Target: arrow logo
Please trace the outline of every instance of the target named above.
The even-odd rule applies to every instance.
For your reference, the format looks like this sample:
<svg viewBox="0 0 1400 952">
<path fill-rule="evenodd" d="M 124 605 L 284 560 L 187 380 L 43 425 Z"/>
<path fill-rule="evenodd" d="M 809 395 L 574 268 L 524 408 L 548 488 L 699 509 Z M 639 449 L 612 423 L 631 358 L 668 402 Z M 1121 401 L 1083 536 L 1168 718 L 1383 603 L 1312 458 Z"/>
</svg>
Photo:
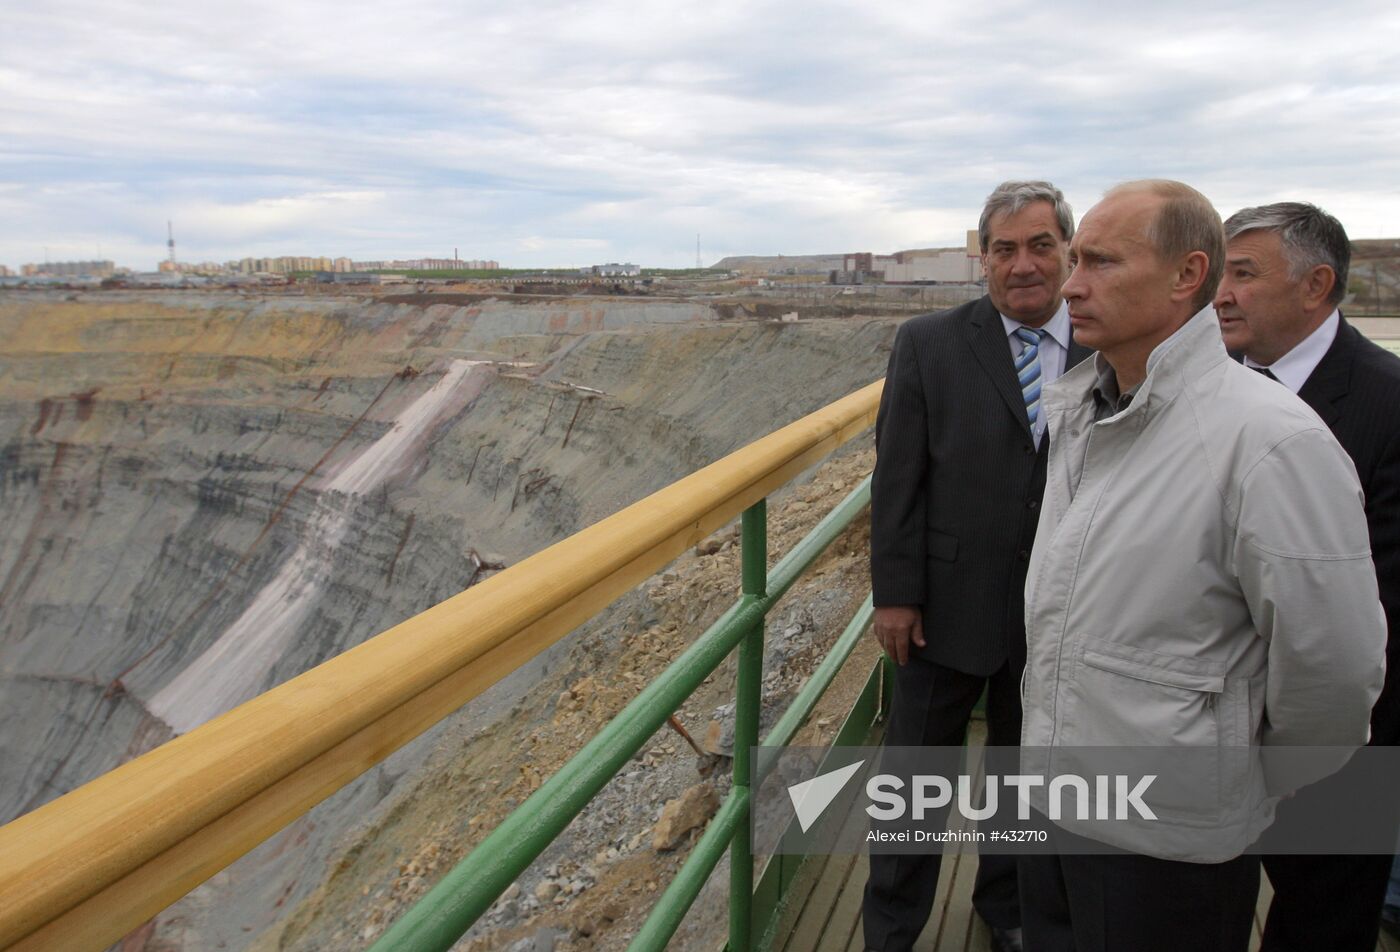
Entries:
<svg viewBox="0 0 1400 952">
<path fill-rule="evenodd" d="M 789 787 L 787 791 L 792 802 L 802 832 L 807 832 L 841 791 L 848 782 L 864 765 L 863 760 Z"/>
</svg>

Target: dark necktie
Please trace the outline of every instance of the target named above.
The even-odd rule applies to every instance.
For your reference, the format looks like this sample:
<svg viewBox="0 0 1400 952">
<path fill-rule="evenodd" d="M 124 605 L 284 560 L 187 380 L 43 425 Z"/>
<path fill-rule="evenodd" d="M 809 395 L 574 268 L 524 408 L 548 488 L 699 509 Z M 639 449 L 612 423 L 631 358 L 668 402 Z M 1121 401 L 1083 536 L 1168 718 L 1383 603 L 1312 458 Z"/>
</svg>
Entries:
<svg viewBox="0 0 1400 952">
<path fill-rule="evenodd" d="M 1269 368 L 1256 366 L 1251 366 L 1251 369 L 1259 373 L 1270 380 L 1277 382 L 1280 382 L 1276 376 L 1272 372 Z"/>
</svg>

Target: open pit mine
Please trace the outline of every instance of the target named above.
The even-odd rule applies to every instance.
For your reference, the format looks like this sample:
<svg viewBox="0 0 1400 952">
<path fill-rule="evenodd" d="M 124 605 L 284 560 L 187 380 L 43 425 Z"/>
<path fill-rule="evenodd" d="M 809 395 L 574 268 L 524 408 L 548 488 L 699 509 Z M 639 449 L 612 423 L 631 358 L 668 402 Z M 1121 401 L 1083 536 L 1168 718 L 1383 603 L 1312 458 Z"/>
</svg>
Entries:
<svg viewBox="0 0 1400 952">
<path fill-rule="evenodd" d="M 113 291 L 84 294 L 13 293 L 0 296 L 0 821 L 21 815 L 390 627 L 744 444 L 882 376 L 895 321 L 889 317 L 773 321 L 718 309 L 700 299 L 455 295 L 402 297 Z M 334 875 L 367 850 L 425 784 L 421 771 L 445 736 L 478 737 L 504 718 L 550 717 L 520 706 L 526 690 L 576 649 L 567 638 L 208 882 L 127 940 L 122 949 L 357 948 L 369 933 L 337 937 L 307 902 L 324 900 Z M 656 619 L 639 610 L 595 629 L 595 651 Z M 382 881 L 352 887 L 368 904 Z"/>
</svg>

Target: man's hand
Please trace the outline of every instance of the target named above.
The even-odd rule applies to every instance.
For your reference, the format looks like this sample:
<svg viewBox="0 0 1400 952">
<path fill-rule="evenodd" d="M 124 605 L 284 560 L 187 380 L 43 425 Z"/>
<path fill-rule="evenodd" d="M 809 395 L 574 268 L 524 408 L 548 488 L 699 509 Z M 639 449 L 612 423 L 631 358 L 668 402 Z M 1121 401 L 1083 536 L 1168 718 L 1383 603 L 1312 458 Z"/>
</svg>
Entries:
<svg viewBox="0 0 1400 952">
<path fill-rule="evenodd" d="M 888 655 L 901 666 L 905 665 L 911 654 L 911 643 L 919 648 L 925 646 L 921 620 L 922 614 L 920 606 L 889 606 L 875 608 L 873 627 L 876 639 Z"/>
</svg>

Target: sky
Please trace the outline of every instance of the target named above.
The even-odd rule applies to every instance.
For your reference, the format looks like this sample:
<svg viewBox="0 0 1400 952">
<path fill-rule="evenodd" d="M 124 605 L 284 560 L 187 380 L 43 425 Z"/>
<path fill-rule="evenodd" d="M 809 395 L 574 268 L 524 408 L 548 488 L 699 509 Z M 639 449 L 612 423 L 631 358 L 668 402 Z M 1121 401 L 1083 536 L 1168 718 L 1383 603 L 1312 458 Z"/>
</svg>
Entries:
<svg viewBox="0 0 1400 952">
<path fill-rule="evenodd" d="M 1314 201 L 1338 216 L 1354 238 L 1400 237 L 1400 3 L 1190 2 L 1117 10 L 1104 3 L 877 4 L 644 0 L 522 4 L 399 0 L 393 4 L 313 1 L 0 0 L 0 264 L 102 258 L 145 271 L 162 259 L 170 220 L 183 262 L 283 255 L 488 258 L 506 267 L 575 266 L 622 260 L 652 267 L 693 267 L 698 236 L 704 265 L 733 254 L 811 254 L 962 245 L 988 191 L 1005 178 L 1047 178 L 1062 188 L 1080 215 L 1114 182 L 1143 177 L 1177 178 L 1201 189 L 1223 213 L 1281 199 Z"/>
</svg>

